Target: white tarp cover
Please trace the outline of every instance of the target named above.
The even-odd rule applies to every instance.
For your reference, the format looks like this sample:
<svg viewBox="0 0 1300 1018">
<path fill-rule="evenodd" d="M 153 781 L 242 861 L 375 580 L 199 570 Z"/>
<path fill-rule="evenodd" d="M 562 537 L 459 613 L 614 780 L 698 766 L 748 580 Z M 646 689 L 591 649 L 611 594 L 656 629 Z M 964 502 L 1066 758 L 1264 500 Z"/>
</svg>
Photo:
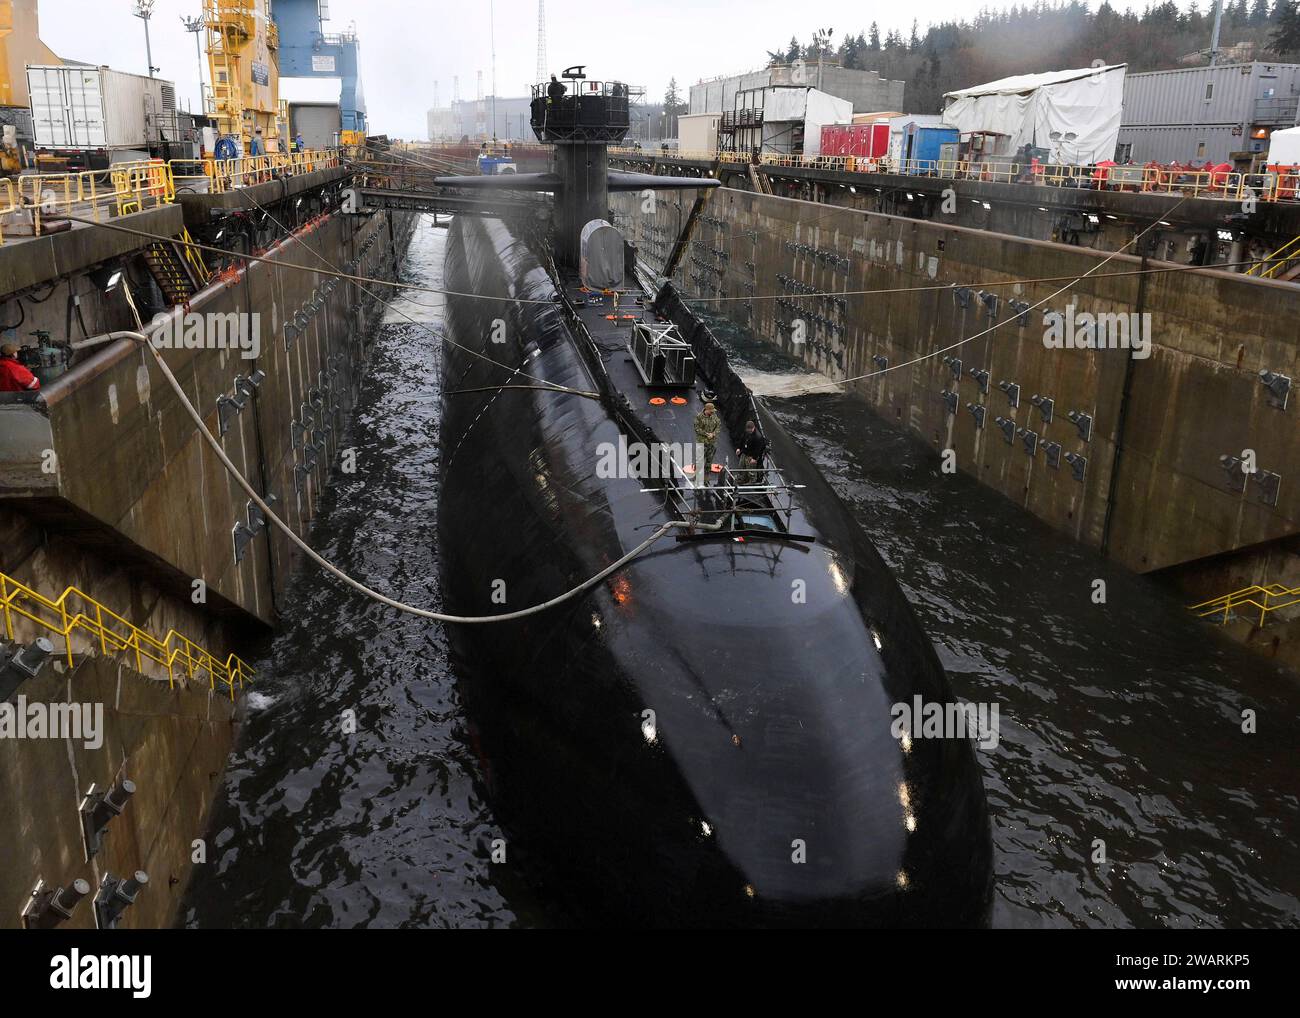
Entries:
<svg viewBox="0 0 1300 1018">
<path fill-rule="evenodd" d="M 580 275 L 585 286 L 595 289 L 612 289 L 621 285 L 624 277 L 624 243 L 621 235 L 609 222 L 602 220 L 594 220 L 587 223 L 582 230 L 580 241 Z"/>
<path fill-rule="evenodd" d="M 804 156 L 819 156 L 821 152 L 821 130 L 823 126 L 833 124 L 846 124 L 851 122 L 853 110 L 852 103 L 816 89 L 809 89 L 808 94 L 805 119 Z"/>
<path fill-rule="evenodd" d="M 944 123 L 963 133 L 989 131 L 1009 136 L 993 151 L 1010 156 L 1027 143 L 1049 150 L 1049 162 L 1069 164 L 1089 164 L 1114 158 L 1122 115 L 1125 64 L 1008 77 L 981 86 L 949 92 L 945 96 Z"/>
<path fill-rule="evenodd" d="M 1292 128 L 1274 131 L 1271 136 L 1267 164 L 1287 166 L 1300 165 L 1300 126 Z"/>
</svg>

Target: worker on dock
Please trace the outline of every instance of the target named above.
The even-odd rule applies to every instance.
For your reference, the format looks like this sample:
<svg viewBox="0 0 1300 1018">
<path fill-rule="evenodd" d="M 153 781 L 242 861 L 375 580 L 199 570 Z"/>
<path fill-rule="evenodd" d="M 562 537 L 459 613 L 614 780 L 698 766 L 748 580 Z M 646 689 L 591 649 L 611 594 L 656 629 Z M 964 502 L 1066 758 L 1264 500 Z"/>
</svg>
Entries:
<svg viewBox="0 0 1300 1018">
<path fill-rule="evenodd" d="M 547 87 L 547 92 L 548 102 L 553 103 L 557 103 L 567 92 L 566 86 L 559 82 L 555 75 L 552 73 L 550 83 Z"/>
<path fill-rule="evenodd" d="M 31 392 L 38 391 L 40 387 L 39 381 L 25 365 L 18 361 L 19 348 L 10 342 L 0 346 L 0 393 L 11 392 Z"/>
<path fill-rule="evenodd" d="M 717 442 L 721 427 L 721 417 L 717 414 L 715 405 L 711 402 L 706 402 L 694 422 L 694 430 L 697 443 L 703 450 L 701 460 L 697 466 L 697 479 L 701 473 L 705 475 L 704 483 L 708 483 L 708 477 L 716 450 Z"/>
<path fill-rule="evenodd" d="M 752 419 L 746 422 L 741 446 L 736 450 L 741 468 L 749 472 L 750 482 L 756 484 L 761 483 L 763 474 L 763 462 L 767 451 L 768 441 L 757 429 L 756 424 Z"/>
</svg>

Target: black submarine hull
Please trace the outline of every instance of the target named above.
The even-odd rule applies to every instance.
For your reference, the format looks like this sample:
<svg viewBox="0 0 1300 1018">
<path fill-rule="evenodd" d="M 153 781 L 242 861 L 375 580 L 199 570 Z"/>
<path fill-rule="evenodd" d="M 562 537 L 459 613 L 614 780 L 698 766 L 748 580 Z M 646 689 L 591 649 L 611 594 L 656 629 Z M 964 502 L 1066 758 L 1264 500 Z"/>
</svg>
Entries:
<svg viewBox="0 0 1300 1018">
<path fill-rule="evenodd" d="M 508 857 L 578 922 L 658 926 L 971 926 L 986 922 L 991 892 L 991 843 L 983 788 L 970 742 L 956 739 L 900 740 L 891 730 L 891 704 L 952 701 L 943 668 L 886 565 L 815 468 L 774 421 L 766 421 L 773 457 L 801 490 L 800 530 L 817 538 L 813 543 L 663 538 L 652 550 L 582 597 L 518 622 L 450 628 L 465 701 L 496 811 L 505 827 Z M 499 614 L 547 601 L 598 572 L 642 541 L 671 514 L 641 480 L 598 477 L 598 448 L 623 436 L 616 392 L 603 400 L 518 386 L 536 377 L 580 390 L 604 392 L 599 362 L 577 321 L 567 313 L 535 243 L 503 221 L 458 217 L 448 238 L 446 276 L 449 298 L 443 359 L 442 475 L 439 527 L 447 610 L 466 615 Z"/>
</svg>

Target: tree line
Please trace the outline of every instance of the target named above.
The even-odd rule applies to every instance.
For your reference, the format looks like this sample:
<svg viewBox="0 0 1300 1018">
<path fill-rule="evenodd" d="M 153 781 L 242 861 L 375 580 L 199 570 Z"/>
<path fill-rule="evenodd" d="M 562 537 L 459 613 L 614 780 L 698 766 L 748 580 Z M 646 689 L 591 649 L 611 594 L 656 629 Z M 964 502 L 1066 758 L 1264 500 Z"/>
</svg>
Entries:
<svg viewBox="0 0 1300 1018">
<path fill-rule="evenodd" d="M 846 33 L 837 41 L 833 28 L 816 29 L 805 44 L 794 35 L 786 46 L 766 52 L 769 65 L 831 58 L 850 68 L 876 71 L 883 77 L 907 82 L 905 112 L 939 112 L 945 92 L 1019 74 L 1089 66 L 1098 61 L 1108 64 L 1128 63 L 1131 73 L 1205 64 L 1208 54 L 1213 23 L 1213 2 L 1196 0 L 1183 10 L 1174 2 L 1151 3 L 1142 12 L 1118 11 L 1105 1 L 1094 12 L 1083 0 L 1039 0 L 1001 10 L 981 9 L 971 20 L 944 21 L 921 28 L 915 19 L 907 35 L 893 28 L 883 35 L 877 22 L 856 34 Z M 1244 44 L 1245 59 L 1300 59 L 1300 0 L 1230 0 L 1225 5 L 1220 32 L 1220 51 Z"/>
</svg>

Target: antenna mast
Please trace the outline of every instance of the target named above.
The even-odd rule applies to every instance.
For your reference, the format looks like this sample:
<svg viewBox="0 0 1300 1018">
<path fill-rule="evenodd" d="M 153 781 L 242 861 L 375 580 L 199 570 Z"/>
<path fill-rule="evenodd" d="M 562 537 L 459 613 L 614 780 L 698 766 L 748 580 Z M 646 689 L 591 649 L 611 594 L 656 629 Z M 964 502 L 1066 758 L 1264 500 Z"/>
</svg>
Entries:
<svg viewBox="0 0 1300 1018">
<path fill-rule="evenodd" d="M 491 68 L 492 108 L 492 138 L 495 143 L 497 139 L 497 90 L 495 36 L 494 1 L 490 0 L 489 6 L 490 22 Z"/>
<path fill-rule="evenodd" d="M 545 0 L 539 0 L 538 11 L 538 27 L 537 60 L 535 83 L 540 83 L 545 81 L 547 77 L 547 47 L 545 9 Z"/>
</svg>

